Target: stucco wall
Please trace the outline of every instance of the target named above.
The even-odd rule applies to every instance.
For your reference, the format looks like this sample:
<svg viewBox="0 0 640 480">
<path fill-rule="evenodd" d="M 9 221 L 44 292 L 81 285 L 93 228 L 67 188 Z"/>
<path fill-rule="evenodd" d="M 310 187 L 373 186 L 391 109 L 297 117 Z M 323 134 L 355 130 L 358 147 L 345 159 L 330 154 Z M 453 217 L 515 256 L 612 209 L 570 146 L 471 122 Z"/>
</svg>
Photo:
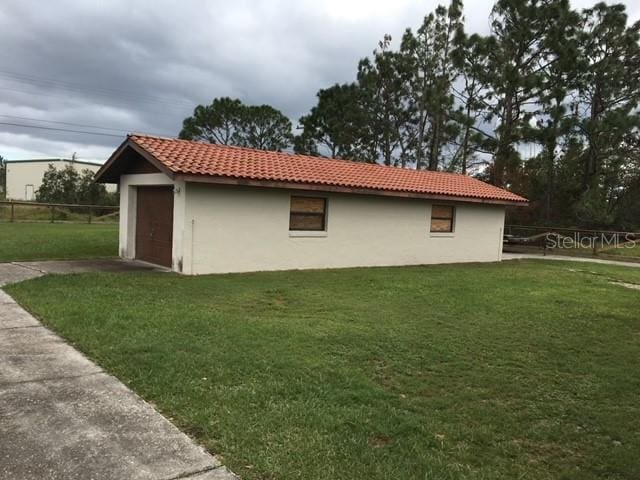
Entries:
<svg viewBox="0 0 640 480">
<path fill-rule="evenodd" d="M 183 236 L 182 272 L 195 274 L 292 269 L 423 264 L 437 263 L 498 261 L 501 257 L 502 232 L 504 220 L 504 207 L 475 204 L 460 204 L 456 206 L 455 232 L 451 234 L 430 234 L 429 227 L 431 203 L 423 200 L 357 195 L 308 193 L 313 196 L 325 196 L 328 200 L 327 233 L 300 234 L 289 232 L 289 197 L 300 192 L 264 188 L 220 186 L 188 183 L 186 187 Z"/>
<path fill-rule="evenodd" d="M 6 198 L 16 200 L 25 200 L 30 201 L 35 200 L 35 193 L 42 184 L 43 177 L 50 164 L 54 165 L 58 169 L 64 168 L 68 165 L 73 165 L 79 172 L 86 169 L 97 172 L 101 165 L 94 165 L 77 163 L 73 163 L 69 161 L 9 161 L 7 164 L 6 186 L 7 190 Z M 111 192 L 116 190 L 116 184 L 105 184 L 107 190 Z"/>
</svg>

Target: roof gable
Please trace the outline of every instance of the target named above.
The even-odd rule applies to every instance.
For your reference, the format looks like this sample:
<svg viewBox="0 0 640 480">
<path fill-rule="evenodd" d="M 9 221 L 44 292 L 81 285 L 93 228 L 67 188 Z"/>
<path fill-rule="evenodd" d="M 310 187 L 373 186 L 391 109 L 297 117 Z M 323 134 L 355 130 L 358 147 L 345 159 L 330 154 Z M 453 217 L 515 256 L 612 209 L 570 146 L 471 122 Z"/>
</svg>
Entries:
<svg viewBox="0 0 640 480">
<path fill-rule="evenodd" d="M 98 181 L 112 181 L 118 164 L 123 165 L 119 160 L 128 146 L 138 152 L 162 171 L 172 177 L 181 176 L 190 181 L 270 186 L 282 188 L 305 188 L 330 191 L 342 191 L 408 197 L 449 198 L 462 201 L 508 204 L 526 204 L 527 200 L 506 190 L 490 185 L 468 176 L 452 173 L 405 169 L 365 163 L 268 151 L 141 135 L 130 135 L 97 174 Z"/>
<path fill-rule="evenodd" d="M 129 140 L 125 140 L 98 171 L 95 176 L 96 181 L 104 183 L 117 183 L 121 175 L 129 174 L 164 173 L 173 178 L 172 172 L 151 155 L 130 142 Z"/>
</svg>

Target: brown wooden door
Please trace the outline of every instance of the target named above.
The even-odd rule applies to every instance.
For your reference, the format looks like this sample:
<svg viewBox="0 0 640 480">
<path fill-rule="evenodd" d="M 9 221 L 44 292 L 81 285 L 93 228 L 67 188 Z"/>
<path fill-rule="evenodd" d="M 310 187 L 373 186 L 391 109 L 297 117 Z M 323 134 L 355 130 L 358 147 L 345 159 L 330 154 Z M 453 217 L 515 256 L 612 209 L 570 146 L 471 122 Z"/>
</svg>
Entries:
<svg viewBox="0 0 640 480">
<path fill-rule="evenodd" d="M 152 263 L 168 267 L 172 267 L 173 202 L 173 187 L 155 186 L 151 187 L 137 187 L 136 248 L 136 258 Z"/>
</svg>

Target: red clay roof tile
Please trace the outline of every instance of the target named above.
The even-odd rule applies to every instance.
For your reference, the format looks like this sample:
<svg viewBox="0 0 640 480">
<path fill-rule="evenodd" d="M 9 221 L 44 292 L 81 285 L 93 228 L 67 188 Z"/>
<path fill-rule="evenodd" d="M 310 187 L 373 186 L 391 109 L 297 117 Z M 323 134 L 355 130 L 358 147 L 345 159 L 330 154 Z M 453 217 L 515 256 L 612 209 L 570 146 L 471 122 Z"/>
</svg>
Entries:
<svg viewBox="0 0 640 480">
<path fill-rule="evenodd" d="M 406 169 L 365 163 L 229 146 L 211 144 L 199 142 L 133 134 L 129 139 L 159 161 L 173 173 L 237 178 L 242 179 L 283 182 L 353 188 L 368 190 L 428 194 L 517 203 L 527 203 L 526 199 L 508 191 L 461 174 Z"/>
</svg>

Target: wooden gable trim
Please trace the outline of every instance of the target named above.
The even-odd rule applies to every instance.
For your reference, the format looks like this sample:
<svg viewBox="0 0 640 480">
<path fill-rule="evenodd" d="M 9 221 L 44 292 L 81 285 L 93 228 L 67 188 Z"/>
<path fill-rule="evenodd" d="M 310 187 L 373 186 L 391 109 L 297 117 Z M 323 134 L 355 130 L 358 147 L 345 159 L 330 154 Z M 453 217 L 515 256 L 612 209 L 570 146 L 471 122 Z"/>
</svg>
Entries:
<svg viewBox="0 0 640 480">
<path fill-rule="evenodd" d="M 95 177 L 96 182 L 103 183 L 110 183 L 121 175 L 121 173 L 115 173 L 115 176 L 111 175 L 114 169 L 117 169 L 118 163 L 125 151 L 129 148 L 135 152 L 157 169 L 157 171 L 164 174 L 173 179 L 176 175 L 169 168 L 148 152 L 134 142 L 127 138 L 116 150 L 109 158 L 101 168 L 96 172 Z"/>
<path fill-rule="evenodd" d="M 94 177 L 95 181 L 99 183 L 101 182 L 106 183 L 102 180 L 105 174 L 111 167 L 115 161 L 121 154 L 127 146 L 129 140 L 127 139 L 120 144 L 120 145 L 111 155 L 98 171 L 96 173 Z"/>
<path fill-rule="evenodd" d="M 168 168 L 165 164 L 160 161 L 154 156 L 135 143 L 130 141 L 130 147 L 134 150 L 158 169 L 162 173 L 164 173 L 168 176 L 173 179 L 175 177 L 175 173 Z"/>
</svg>

